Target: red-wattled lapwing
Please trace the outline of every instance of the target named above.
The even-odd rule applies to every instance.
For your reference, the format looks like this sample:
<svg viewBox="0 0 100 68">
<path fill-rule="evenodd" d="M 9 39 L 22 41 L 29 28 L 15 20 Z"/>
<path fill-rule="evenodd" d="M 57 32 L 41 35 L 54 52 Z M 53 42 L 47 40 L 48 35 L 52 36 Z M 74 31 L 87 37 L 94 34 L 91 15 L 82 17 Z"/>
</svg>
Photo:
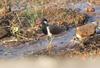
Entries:
<svg viewBox="0 0 100 68">
<path fill-rule="evenodd" d="M 56 25 L 55 23 L 55 25 L 51 24 L 48 23 L 47 19 L 44 18 L 41 23 L 42 23 L 42 31 L 45 35 L 49 35 L 47 36 L 51 38 L 53 34 L 54 35 L 59 34 L 65 31 L 67 29 L 63 26 L 61 27 Z"/>
</svg>

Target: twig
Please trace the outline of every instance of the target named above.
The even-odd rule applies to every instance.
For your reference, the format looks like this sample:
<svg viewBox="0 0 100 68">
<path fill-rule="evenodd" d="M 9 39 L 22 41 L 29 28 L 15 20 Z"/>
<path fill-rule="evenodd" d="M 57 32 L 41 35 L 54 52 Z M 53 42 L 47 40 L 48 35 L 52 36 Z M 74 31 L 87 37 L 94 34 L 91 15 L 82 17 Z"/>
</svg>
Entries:
<svg viewBox="0 0 100 68">
<path fill-rule="evenodd" d="M 17 13 L 15 13 L 20 24 L 20 26 L 21 24 L 22 26 L 21 21 Z"/>
<path fill-rule="evenodd" d="M 4 27 L 0 27 L 1 28 L 7 28 L 5 27 L 9 28 L 11 27 L 9 26 L 4 26 Z"/>
<path fill-rule="evenodd" d="M 34 40 L 31 38 L 27 38 L 21 35 L 17 34 L 18 37 L 28 40 Z"/>
</svg>

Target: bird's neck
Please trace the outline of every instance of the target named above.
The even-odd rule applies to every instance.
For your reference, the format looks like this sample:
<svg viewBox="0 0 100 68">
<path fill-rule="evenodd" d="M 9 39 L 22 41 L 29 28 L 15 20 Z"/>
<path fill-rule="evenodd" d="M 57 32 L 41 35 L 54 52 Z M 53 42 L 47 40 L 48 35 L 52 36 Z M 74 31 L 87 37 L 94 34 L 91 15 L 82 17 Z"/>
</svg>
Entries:
<svg viewBox="0 0 100 68">
<path fill-rule="evenodd" d="M 48 25 L 47 28 L 46 26 L 48 36 L 52 37 L 50 36 L 52 36 L 52 32 L 51 34 L 50 29 Z"/>
</svg>

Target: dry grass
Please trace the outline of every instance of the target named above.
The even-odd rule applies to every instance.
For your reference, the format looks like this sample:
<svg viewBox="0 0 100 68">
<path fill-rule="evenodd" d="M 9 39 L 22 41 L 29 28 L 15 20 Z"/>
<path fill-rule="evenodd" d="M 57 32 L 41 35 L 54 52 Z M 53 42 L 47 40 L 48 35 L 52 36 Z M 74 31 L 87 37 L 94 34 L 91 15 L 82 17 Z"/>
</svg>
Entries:
<svg viewBox="0 0 100 68">
<path fill-rule="evenodd" d="M 7 25 L 11 27 L 10 30 L 12 35 L 26 39 L 25 38 L 25 37 L 28 38 L 27 34 L 30 29 L 29 35 L 30 33 L 30 37 L 32 37 L 32 35 L 36 35 L 40 28 L 39 29 L 38 25 L 35 25 L 37 19 L 40 18 L 40 19 L 45 17 L 46 18 L 48 19 L 50 23 L 53 22 L 51 23 L 55 23 L 59 25 L 76 24 L 81 22 L 84 21 L 85 18 L 84 14 L 80 14 L 77 12 L 73 10 L 69 11 L 67 8 L 66 10 L 68 1 L 64 0 L 60 1 L 61 0 L 49 0 L 51 1 L 47 0 L 21 0 L 23 1 L 18 0 L 12 1 L 14 0 L 2 0 L 4 1 L 4 5 L 2 4 L 1 4 L 3 8 L 4 8 L 6 9 L 0 12 L 0 13 L 4 12 L 6 13 L 2 13 L 5 15 L 1 16 L 1 20 L 2 18 L 3 17 L 7 17 L 4 19 L 7 19 L 7 23 L 8 21 L 10 25 Z M 10 7 L 11 11 L 10 12 L 8 11 Z M 8 18 L 9 15 L 11 19 Z M 1 11 L 2 9 L 2 8 L 0 9 Z M 37 30 L 36 28 L 37 27 Z"/>
<path fill-rule="evenodd" d="M 78 12 L 74 10 L 68 10 L 67 8 L 67 4 L 70 2 L 66 0 L 61 0 L 63 1 L 59 0 L 20 0 L 22 1 L 18 0 L 9 0 L 10 1 L 8 2 L 6 2 L 5 5 L 2 5 L 2 2 L 0 2 L 0 7 L 3 8 L 1 7 L 6 7 L 8 6 L 12 8 L 13 8 L 11 12 L 5 12 L 3 16 L 0 15 L 1 17 L 1 19 L 4 18 L 3 20 L 7 19 L 7 22 L 9 22 L 9 25 L 6 26 L 10 26 L 10 30 L 11 34 L 17 38 L 19 42 L 20 39 L 29 40 L 30 38 L 32 41 L 34 37 L 34 39 L 38 36 L 37 34 L 41 33 L 40 28 L 36 25 L 36 21 L 39 17 L 40 19 L 44 17 L 48 19 L 50 23 L 54 23 L 60 25 L 66 24 L 71 25 L 69 24 L 74 25 L 81 25 L 85 24 L 82 22 L 84 21 L 86 17 L 85 15 Z M 80 52 L 79 51 L 81 51 L 81 49 L 84 49 L 85 50 L 85 48 L 80 46 L 78 46 L 79 48 L 78 47 L 78 52 L 77 51 L 72 52 L 70 53 L 69 51 L 69 54 L 82 54 L 84 53 Z M 75 4 L 78 0 L 72 0 Z M 65 55 L 66 53 L 67 52 L 62 53 Z M 6 10 L 2 10 L 4 11 L 8 10 L 7 8 Z M 96 53 L 94 49 L 93 54 L 94 52 Z M 16 8 L 13 6 L 17 6 Z M 92 52 L 91 50 L 90 54 Z M 4 1 L 9 1 L 7 0 Z M 85 51 L 83 52 L 86 53 Z"/>
</svg>

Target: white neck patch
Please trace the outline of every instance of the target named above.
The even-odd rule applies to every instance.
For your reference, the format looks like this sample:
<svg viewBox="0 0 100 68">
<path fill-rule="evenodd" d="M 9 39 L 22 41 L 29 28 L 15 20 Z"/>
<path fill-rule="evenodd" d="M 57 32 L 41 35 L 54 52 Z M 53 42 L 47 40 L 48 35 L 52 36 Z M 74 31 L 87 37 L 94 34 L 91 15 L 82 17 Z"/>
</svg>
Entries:
<svg viewBox="0 0 100 68">
<path fill-rule="evenodd" d="M 52 34 L 50 31 L 49 26 L 47 26 L 47 32 L 48 36 L 50 36 L 51 38 Z"/>
<path fill-rule="evenodd" d="M 48 22 L 46 21 L 43 22 L 46 24 L 48 24 Z"/>
</svg>

